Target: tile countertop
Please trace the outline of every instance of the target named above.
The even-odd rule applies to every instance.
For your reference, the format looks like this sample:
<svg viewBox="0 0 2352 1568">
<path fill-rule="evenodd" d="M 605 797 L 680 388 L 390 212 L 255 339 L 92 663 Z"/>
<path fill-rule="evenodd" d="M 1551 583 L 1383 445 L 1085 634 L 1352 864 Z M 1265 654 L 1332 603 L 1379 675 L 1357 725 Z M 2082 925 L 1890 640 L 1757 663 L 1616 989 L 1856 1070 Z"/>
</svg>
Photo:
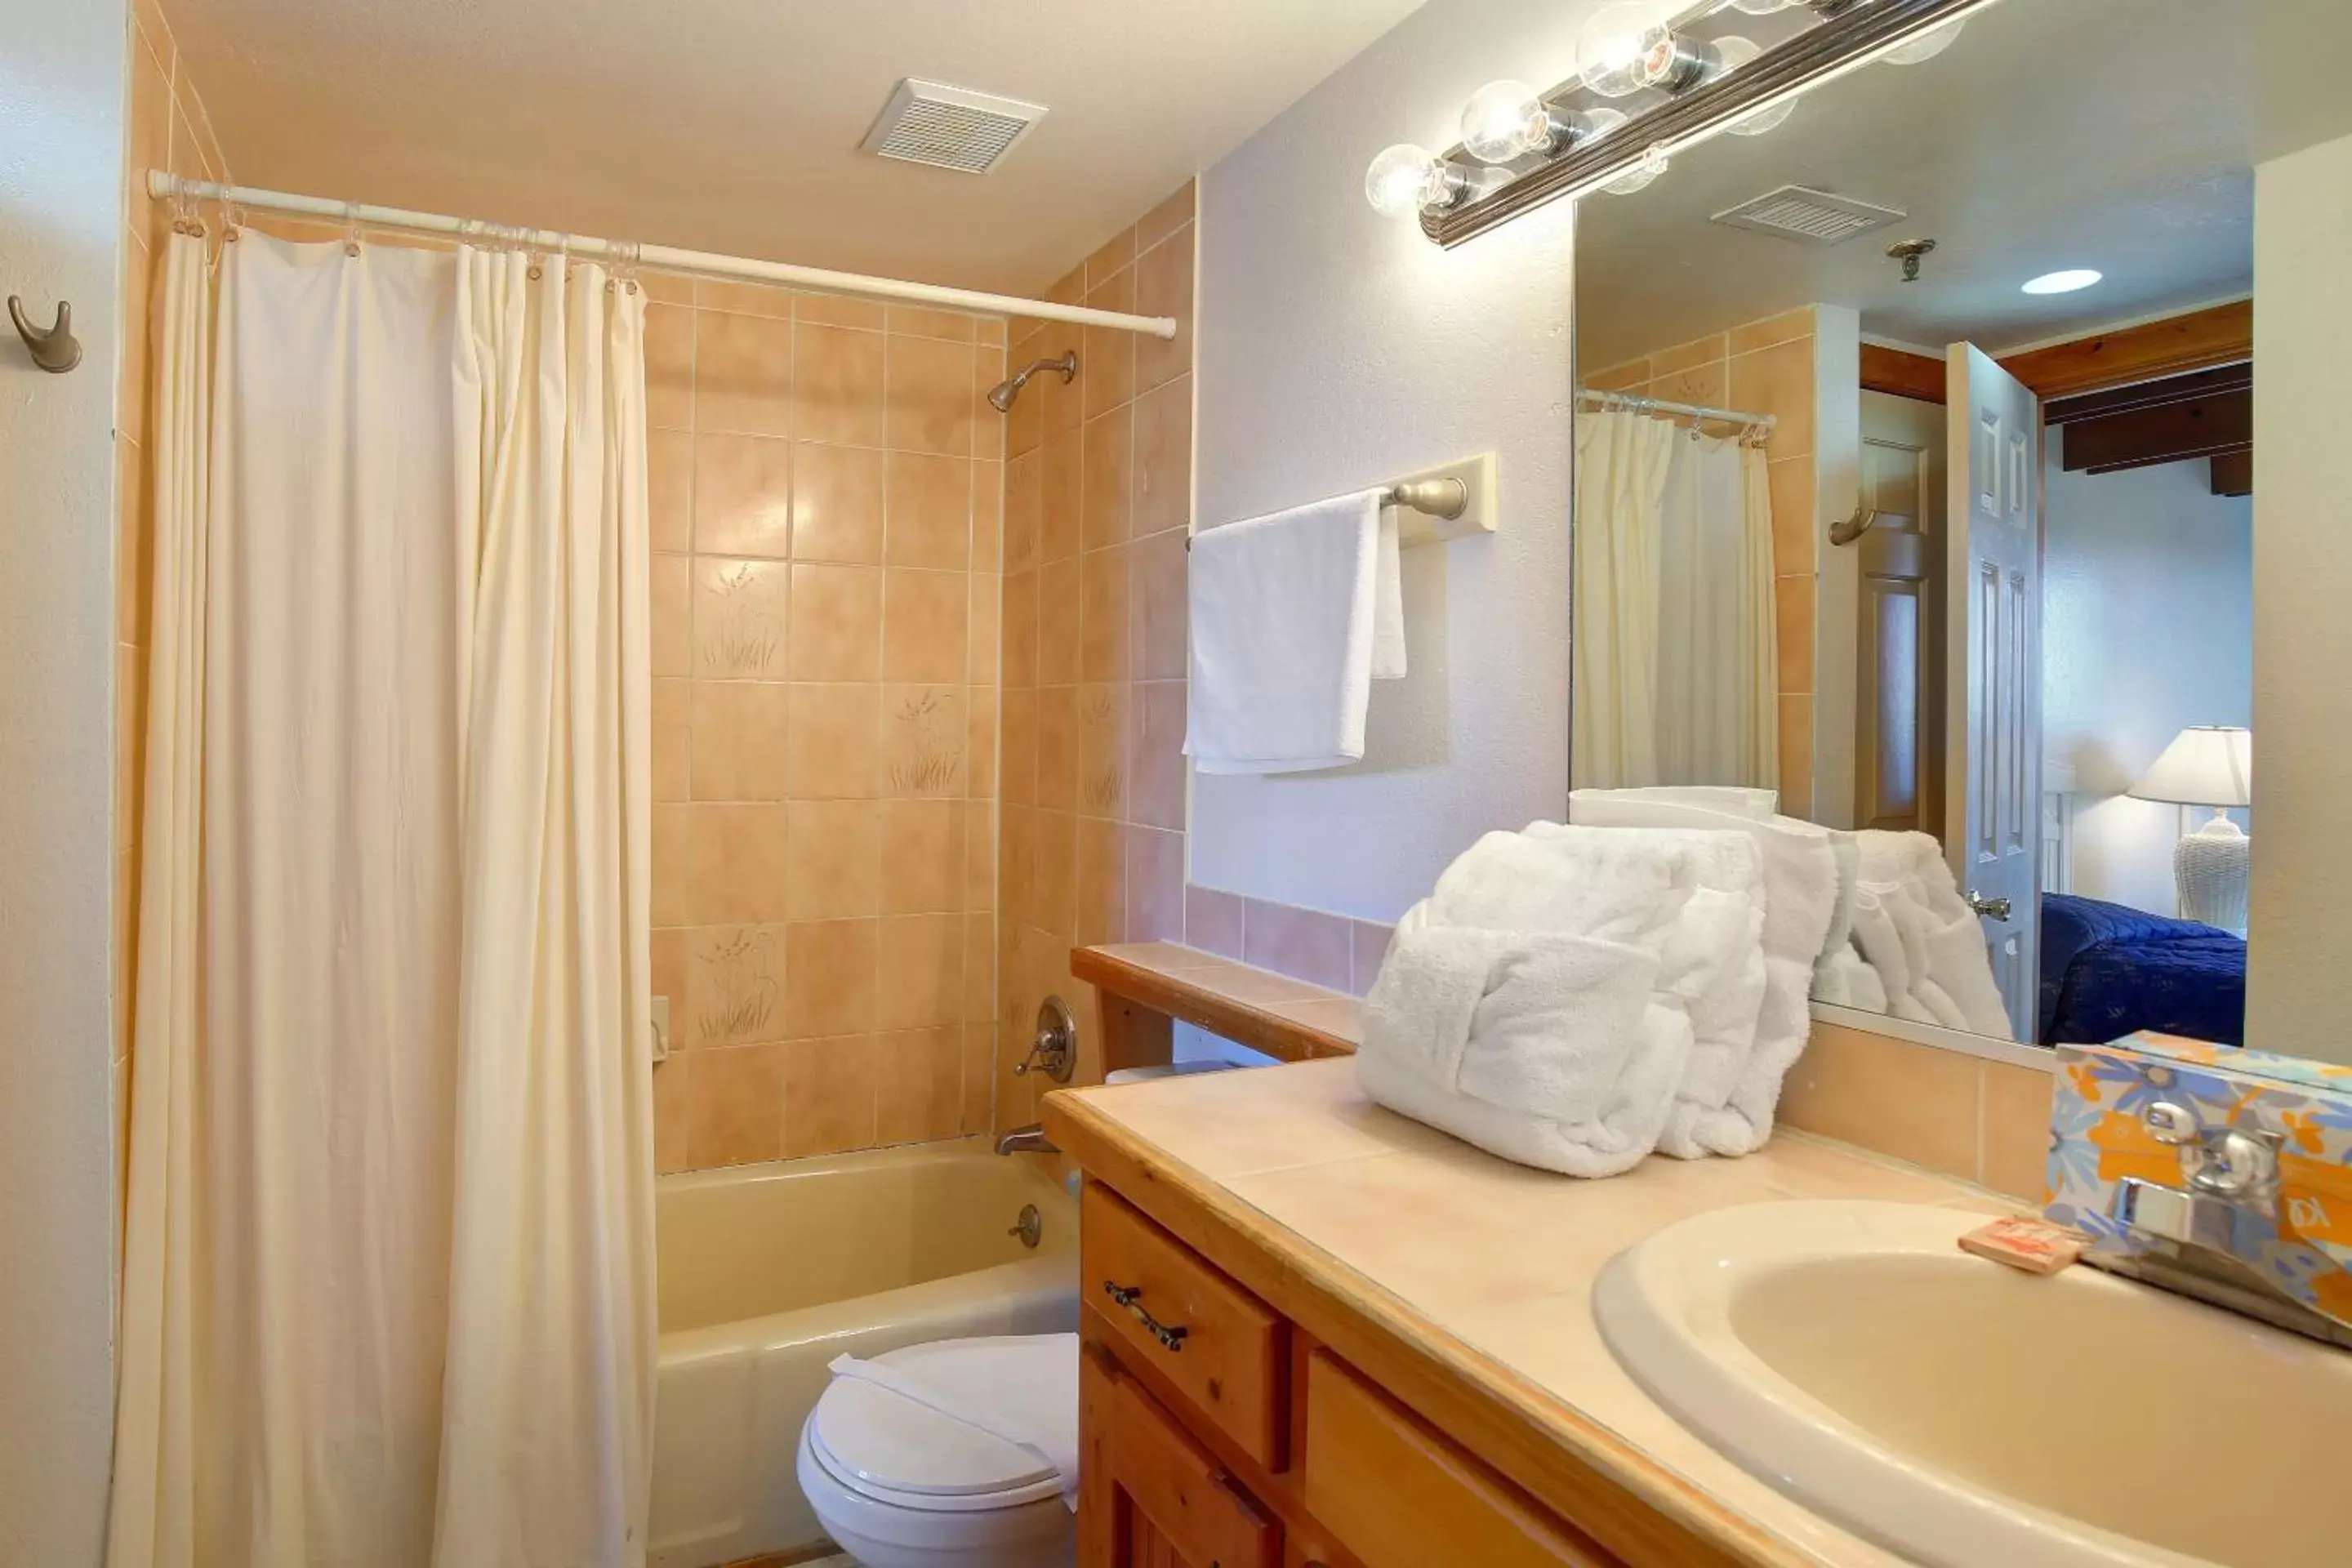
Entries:
<svg viewBox="0 0 2352 1568">
<path fill-rule="evenodd" d="M 1512 1164 L 1374 1105 L 1358 1089 L 1352 1060 L 1339 1058 L 1059 1093 L 1049 1099 L 1048 1131 L 1059 1124 L 1074 1154 L 1107 1148 L 1188 1189 L 1213 1219 L 1254 1215 L 1275 1223 L 1274 1244 L 1329 1285 L 1387 1337 L 1415 1346 L 1523 1412 L 1542 1436 L 1747 1562 L 1881 1565 L 1901 1561 L 1810 1511 L 1706 1446 L 1636 1385 L 1608 1352 L 1586 1304 L 1595 1275 L 1615 1253 L 1685 1216 L 1739 1205 L 1786 1199 L 1859 1197 L 2010 1211 L 2009 1202 L 1981 1190 L 1785 1129 L 1755 1156 L 1688 1162 L 1658 1157 L 1615 1179 L 1585 1182 Z"/>
</svg>

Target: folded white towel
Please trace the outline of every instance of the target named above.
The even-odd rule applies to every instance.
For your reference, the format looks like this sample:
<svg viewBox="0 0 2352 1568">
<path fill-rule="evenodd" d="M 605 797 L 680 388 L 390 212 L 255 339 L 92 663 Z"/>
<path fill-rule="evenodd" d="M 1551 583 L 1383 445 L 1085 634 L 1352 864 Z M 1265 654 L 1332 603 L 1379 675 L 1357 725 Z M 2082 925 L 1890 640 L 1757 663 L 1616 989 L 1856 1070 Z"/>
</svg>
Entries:
<svg viewBox="0 0 2352 1568">
<path fill-rule="evenodd" d="M 2006 1038 L 2013 1031 L 1993 972 L 1978 917 L 1960 894 L 1938 841 L 1925 833 L 1865 830 L 1855 835 L 1857 861 L 1852 943 L 1880 979 L 1890 1016 Z"/>
<path fill-rule="evenodd" d="M 1687 1020 L 1651 998 L 1658 961 L 1637 947 L 1582 937 L 1437 925 L 1425 900 L 1401 921 L 1367 1004 L 1366 1036 L 1356 1062 L 1366 1092 L 1384 1105 L 1519 1163 L 1587 1178 L 1614 1174 L 1635 1164 L 1654 1145 L 1691 1041 Z"/>
<path fill-rule="evenodd" d="M 1204 531 L 1193 537 L 1189 570 L 1190 681 L 1186 753 L 1204 773 L 1272 773 L 1339 766 L 1363 757 L 1370 680 L 1402 676 L 1406 670 L 1395 518 L 1382 510 L 1381 491 L 1372 490 Z"/>
<path fill-rule="evenodd" d="M 1577 791 L 1571 795 L 1570 824 L 1608 828 L 1674 828 L 1745 833 L 1758 849 L 1765 900 L 1761 940 L 1766 981 L 1750 1037 L 1701 1037 L 1661 1140 L 1661 1151 L 1684 1158 L 1751 1153 L 1769 1139 L 1781 1082 L 1810 1036 L 1809 993 L 1837 900 L 1840 881 L 1828 828 L 1786 816 L 1754 817 L 1630 791 Z"/>
<path fill-rule="evenodd" d="M 1824 1003 L 1882 1014 L 1888 1011 L 1888 997 L 1878 972 L 1868 963 L 1849 940 L 1845 945 L 1826 954 L 1815 970 L 1812 998 Z"/>
<path fill-rule="evenodd" d="M 1820 963 L 1825 965 L 1833 955 L 1851 952 L 1854 901 L 1858 882 L 1860 856 L 1858 836 L 1854 831 L 1831 829 L 1830 841 L 1838 878 L 1838 890 L 1828 930 L 1824 936 Z"/>
</svg>

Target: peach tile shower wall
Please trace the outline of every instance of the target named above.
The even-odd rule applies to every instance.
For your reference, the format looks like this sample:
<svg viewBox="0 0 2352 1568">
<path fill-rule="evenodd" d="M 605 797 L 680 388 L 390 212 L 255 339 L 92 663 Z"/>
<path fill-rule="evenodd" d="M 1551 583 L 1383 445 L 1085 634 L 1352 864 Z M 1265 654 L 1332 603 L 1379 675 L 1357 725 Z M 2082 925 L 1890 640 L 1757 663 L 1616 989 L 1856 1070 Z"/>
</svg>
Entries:
<svg viewBox="0 0 2352 1568">
<path fill-rule="evenodd" d="M 1003 320 L 761 287 L 651 278 L 646 334 L 654 594 L 654 980 L 671 1003 L 672 1056 L 656 1069 L 656 1154 L 666 1172 L 955 1136 L 989 1127 L 996 932 L 994 859 L 1003 423 L 983 398 L 1004 371 Z"/>
<path fill-rule="evenodd" d="M 125 184 L 121 351 L 117 384 L 116 746 L 113 916 L 118 971 L 113 992 L 113 1102 L 118 1119 L 117 1158 L 126 1157 L 139 866 L 146 746 L 146 700 L 153 567 L 152 472 L 147 429 L 152 412 L 150 307 L 172 219 L 168 205 L 149 199 L 143 181 L 152 167 L 202 179 L 226 179 L 227 170 L 201 97 L 191 79 L 164 15 L 152 0 L 140 0 L 131 7 Z"/>
<path fill-rule="evenodd" d="M 1002 902 L 996 1121 L 1005 1127 L 1034 1121 L 1039 1079 L 1014 1076 L 1044 996 L 1060 994 L 1078 1016 L 1082 1082 L 1100 1077 L 1093 989 L 1069 978 L 1067 953 L 1074 944 L 1182 936 L 1185 860 L 1186 538 L 1192 520 L 1193 380 L 1194 188 L 1189 182 L 1055 285 L 1050 299 L 1179 320 L 1172 341 L 1034 321 L 1014 323 L 1012 365 L 1077 352 L 1080 370 L 1068 386 L 1050 374 L 1031 382 L 1008 418 L 1003 574 Z"/>
</svg>

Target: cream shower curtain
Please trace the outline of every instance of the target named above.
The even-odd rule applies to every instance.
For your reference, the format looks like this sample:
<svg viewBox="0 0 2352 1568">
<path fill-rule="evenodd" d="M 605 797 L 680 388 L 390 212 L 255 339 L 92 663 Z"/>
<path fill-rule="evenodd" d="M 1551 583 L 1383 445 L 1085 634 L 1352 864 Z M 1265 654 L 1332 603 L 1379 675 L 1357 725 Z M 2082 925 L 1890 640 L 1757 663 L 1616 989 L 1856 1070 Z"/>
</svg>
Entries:
<svg viewBox="0 0 2352 1568">
<path fill-rule="evenodd" d="M 1774 788 L 1778 783 L 1778 673 L 1769 479 L 1764 451 L 1739 442 L 1699 437 L 1663 417 L 1607 410 L 1578 416 L 1572 631 L 1572 779 L 1579 788 L 1708 784 Z"/>
<path fill-rule="evenodd" d="M 159 376 L 157 563 L 111 1568 L 562 1568 L 643 1563 L 655 1331 L 650 1212 L 646 549 L 641 298 L 603 277 L 505 254 L 283 245 L 249 233 L 222 247 L 215 321 L 201 237 L 175 234 L 167 258 Z"/>
</svg>

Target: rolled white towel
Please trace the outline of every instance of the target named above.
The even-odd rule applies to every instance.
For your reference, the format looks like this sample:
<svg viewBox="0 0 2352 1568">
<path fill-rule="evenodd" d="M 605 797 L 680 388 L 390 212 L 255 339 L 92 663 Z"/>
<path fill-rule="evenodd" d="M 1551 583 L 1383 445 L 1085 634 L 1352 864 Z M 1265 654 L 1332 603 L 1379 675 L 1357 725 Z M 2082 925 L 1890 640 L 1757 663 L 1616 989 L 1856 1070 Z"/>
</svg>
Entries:
<svg viewBox="0 0 2352 1568">
<path fill-rule="evenodd" d="M 1675 1108 L 1662 1136 L 1661 1151 L 1682 1158 L 1752 1153 L 1769 1138 L 1780 1084 L 1810 1037 L 1810 993 L 1815 968 L 1837 910 L 1841 880 L 1829 829 L 1790 817 L 1747 816 L 1647 791 L 1577 791 L 1570 796 L 1571 825 L 1618 829 L 1675 829 L 1745 833 L 1757 848 L 1765 904 L 1760 936 L 1765 982 L 1746 1037 L 1701 1029 Z"/>
<path fill-rule="evenodd" d="M 1433 921 L 1426 900 L 1401 921 L 1367 1004 L 1366 1036 L 1356 1059 L 1360 1082 L 1375 1100 L 1507 1159 L 1581 1177 L 1609 1176 L 1629 1168 L 1653 1148 L 1690 1047 L 1689 1025 L 1675 1008 L 1653 1001 L 1657 958 L 1631 945 L 1580 936 L 1451 927 Z"/>
<path fill-rule="evenodd" d="M 1887 995 L 1880 976 L 1850 942 L 1825 955 L 1815 970 L 1813 996 L 1823 1003 L 1878 1013 L 1887 1012 Z"/>
</svg>

